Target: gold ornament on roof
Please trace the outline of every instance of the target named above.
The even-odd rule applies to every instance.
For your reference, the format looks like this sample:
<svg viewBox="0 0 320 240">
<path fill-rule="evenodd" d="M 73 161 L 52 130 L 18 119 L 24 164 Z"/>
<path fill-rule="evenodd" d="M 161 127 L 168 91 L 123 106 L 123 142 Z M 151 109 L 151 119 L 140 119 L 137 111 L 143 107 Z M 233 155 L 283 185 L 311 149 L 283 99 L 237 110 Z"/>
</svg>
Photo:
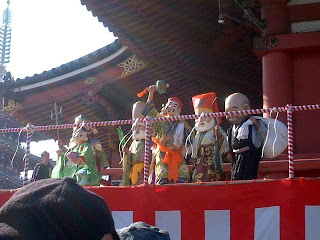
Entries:
<svg viewBox="0 0 320 240">
<path fill-rule="evenodd" d="M 21 110 L 24 108 L 22 104 L 14 101 L 15 100 L 9 99 L 8 100 L 8 105 L 4 106 L 6 105 L 3 106 L 3 111 L 8 112 L 13 112 Z"/>
<path fill-rule="evenodd" d="M 122 73 L 121 77 L 124 77 L 129 75 L 142 69 L 146 64 L 135 55 L 133 55 L 131 56 L 116 66 L 124 67 L 124 71 Z"/>
<path fill-rule="evenodd" d="M 89 85 L 93 83 L 96 79 L 93 77 L 88 77 L 84 82 L 84 83 Z"/>
</svg>

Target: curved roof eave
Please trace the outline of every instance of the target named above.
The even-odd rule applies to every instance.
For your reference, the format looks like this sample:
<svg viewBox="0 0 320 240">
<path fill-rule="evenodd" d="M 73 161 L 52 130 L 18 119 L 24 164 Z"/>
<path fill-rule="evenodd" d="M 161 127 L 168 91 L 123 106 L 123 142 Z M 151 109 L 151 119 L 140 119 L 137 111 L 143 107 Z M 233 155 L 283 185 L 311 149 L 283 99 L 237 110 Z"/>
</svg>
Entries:
<svg viewBox="0 0 320 240">
<path fill-rule="evenodd" d="M 119 40 L 115 40 L 114 42 L 87 55 L 75 60 L 52 69 L 44 72 L 40 74 L 36 74 L 30 77 L 27 77 L 23 79 L 18 79 L 14 81 L 7 82 L 7 88 L 11 89 L 15 92 L 19 92 L 47 85 L 52 83 L 57 82 L 84 72 L 93 69 L 114 59 L 123 53 L 128 47 L 123 46 Z"/>
</svg>

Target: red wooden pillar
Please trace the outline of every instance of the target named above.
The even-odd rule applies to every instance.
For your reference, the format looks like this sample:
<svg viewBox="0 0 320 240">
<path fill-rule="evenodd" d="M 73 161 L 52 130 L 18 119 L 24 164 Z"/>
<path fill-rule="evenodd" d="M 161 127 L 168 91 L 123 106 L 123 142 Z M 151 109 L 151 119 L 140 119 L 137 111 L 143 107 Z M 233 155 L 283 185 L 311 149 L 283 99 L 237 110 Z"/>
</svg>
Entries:
<svg viewBox="0 0 320 240">
<path fill-rule="evenodd" d="M 267 54 L 262 57 L 263 81 L 263 108 L 268 108 L 278 106 L 284 106 L 289 103 L 293 103 L 293 95 L 292 62 L 292 58 L 290 54 L 284 51 L 275 51 Z M 286 115 L 282 114 L 279 120 L 286 123 Z"/>
<path fill-rule="evenodd" d="M 262 56 L 263 80 L 263 107 L 266 108 L 277 106 L 284 106 L 289 103 L 292 103 L 293 99 L 292 86 L 293 86 L 292 75 L 292 58 L 290 54 L 284 51 L 269 51 Z M 261 19 L 267 22 L 267 26 L 264 32 L 267 35 L 284 34 L 290 32 L 290 23 L 288 13 L 288 9 L 286 5 L 286 0 L 262 0 Z M 282 114 L 280 117 L 280 121 L 286 122 L 286 116 Z M 265 114 L 265 118 L 269 116 L 269 114 Z"/>
<path fill-rule="evenodd" d="M 285 0 L 262 0 L 262 11 L 261 18 L 266 21 L 267 27 L 264 31 L 265 35 L 260 38 L 260 45 L 255 45 L 257 55 L 262 59 L 263 77 L 263 97 L 264 108 L 270 108 L 276 106 L 284 106 L 289 103 L 295 105 L 314 104 L 320 102 L 320 98 L 319 94 L 320 88 L 319 78 L 320 70 L 319 66 L 320 62 L 320 31 L 295 33 L 291 33 L 290 26 L 290 22 L 308 21 L 320 19 L 317 10 L 320 9 L 320 4 L 307 4 L 296 6 L 286 6 Z M 316 153 L 320 152 L 319 144 L 317 138 L 320 133 L 318 126 L 320 112 L 315 111 L 309 112 L 294 112 L 293 124 L 294 138 L 294 153 L 304 154 Z M 282 113 L 279 120 L 286 123 L 286 116 Z M 309 12 L 315 12 L 310 15 Z"/>
<path fill-rule="evenodd" d="M 261 19 L 266 21 L 267 25 L 266 29 L 264 31 L 265 34 L 280 34 L 289 33 L 291 30 L 290 22 L 289 19 L 288 8 L 286 5 L 286 0 L 263 0 L 262 3 L 261 15 Z"/>
</svg>

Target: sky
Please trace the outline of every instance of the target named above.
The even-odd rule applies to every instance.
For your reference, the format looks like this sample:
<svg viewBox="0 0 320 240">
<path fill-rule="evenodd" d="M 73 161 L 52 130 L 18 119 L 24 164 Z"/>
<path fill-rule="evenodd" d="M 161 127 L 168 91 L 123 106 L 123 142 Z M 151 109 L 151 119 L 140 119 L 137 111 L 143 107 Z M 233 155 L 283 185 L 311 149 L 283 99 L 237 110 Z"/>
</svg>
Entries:
<svg viewBox="0 0 320 240">
<path fill-rule="evenodd" d="M 48 70 L 77 59 L 111 43 L 115 41 L 115 36 L 95 17 L 81 4 L 80 0 L 11 0 L 9 9 L 12 11 L 12 21 L 11 26 L 12 30 L 11 51 L 10 63 L 6 65 L 6 70 L 10 72 L 15 79 L 33 75 Z M 53 160 L 55 160 L 57 147 L 56 143 L 52 140 L 40 142 L 31 142 L 31 153 L 39 156 L 44 149 L 49 152 Z M 4 9 L 7 7 L 7 0 L 0 0 L 0 4 L 1 18 Z"/>
<path fill-rule="evenodd" d="M 11 53 L 10 62 L 7 66 L 7 71 L 11 72 L 14 78 L 21 78 L 45 71 L 69 62 L 88 54 L 115 41 L 114 35 L 95 17 L 81 4 L 80 0 L 11 0 L 10 5 L 10 9 L 12 12 L 12 30 Z M 0 0 L 1 14 L 7 5 L 7 0 Z"/>
</svg>

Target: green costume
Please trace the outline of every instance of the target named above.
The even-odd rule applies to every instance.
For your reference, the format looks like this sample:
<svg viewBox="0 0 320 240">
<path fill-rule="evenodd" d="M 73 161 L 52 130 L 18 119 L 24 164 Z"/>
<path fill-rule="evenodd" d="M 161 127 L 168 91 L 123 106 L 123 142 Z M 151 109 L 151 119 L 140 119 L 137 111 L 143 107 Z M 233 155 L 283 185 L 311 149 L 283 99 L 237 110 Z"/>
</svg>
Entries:
<svg viewBox="0 0 320 240">
<path fill-rule="evenodd" d="M 70 161 L 65 154 L 60 154 L 58 158 L 57 163 L 52 172 L 52 178 L 57 178 L 70 177 L 75 178 L 80 185 L 86 185 L 97 186 L 100 184 L 101 176 L 97 169 L 96 165 L 95 156 L 93 151 L 89 143 L 85 141 L 85 143 L 76 146 L 72 151 L 78 153 L 78 155 L 82 160 L 79 164 L 75 164 Z"/>
</svg>

